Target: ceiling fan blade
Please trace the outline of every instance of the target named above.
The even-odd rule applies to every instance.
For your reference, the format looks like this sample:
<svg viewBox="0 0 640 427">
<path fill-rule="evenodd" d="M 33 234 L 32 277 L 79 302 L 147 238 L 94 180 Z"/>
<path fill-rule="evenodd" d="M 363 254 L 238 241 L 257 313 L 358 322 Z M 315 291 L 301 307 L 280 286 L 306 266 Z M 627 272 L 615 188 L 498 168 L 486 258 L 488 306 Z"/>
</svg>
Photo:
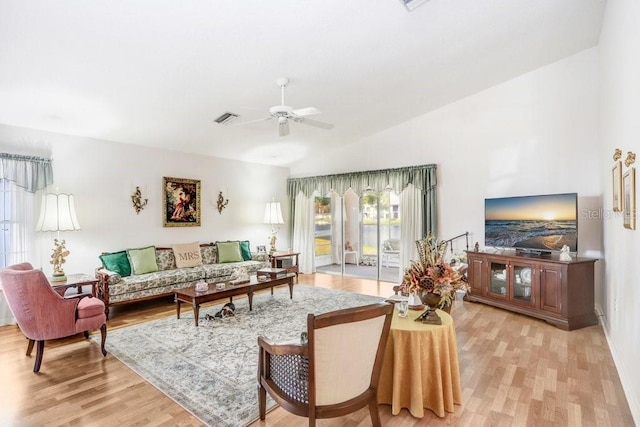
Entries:
<svg viewBox="0 0 640 427">
<path fill-rule="evenodd" d="M 279 120 L 279 136 L 285 136 L 289 135 L 289 127 L 288 120 L 284 119 L 285 120 Z"/>
<path fill-rule="evenodd" d="M 294 114 L 300 117 L 314 115 L 321 114 L 320 110 L 314 107 L 306 107 L 304 108 L 296 109 L 291 112 Z"/>
<path fill-rule="evenodd" d="M 306 118 L 302 118 L 298 121 L 301 123 L 312 126 L 324 129 L 333 129 L 334 125 L 332 124 L 327 123 L 319 121 Z"/>
<path fill-rule="evenodd" d="M 268 121 L 272 119 L 272 117 L 266 117 L 268 118 L 264 118 L 253 120 L 248 121 L 233 123 L 231 123 L 230 126 L 237 126 L 244 125 L 261 122 Z"/>
</svg>

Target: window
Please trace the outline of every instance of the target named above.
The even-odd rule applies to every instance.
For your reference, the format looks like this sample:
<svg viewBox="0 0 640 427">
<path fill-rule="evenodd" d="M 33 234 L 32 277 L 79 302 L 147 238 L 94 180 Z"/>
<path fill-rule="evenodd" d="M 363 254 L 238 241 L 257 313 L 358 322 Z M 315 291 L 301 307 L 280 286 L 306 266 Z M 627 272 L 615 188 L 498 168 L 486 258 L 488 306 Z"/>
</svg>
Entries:
<svg viewBox="0 0 640 427">
<path fill-rule="evenodd" d="M 2 227 L 0 235 L 0 268 L 3 268 L 9 265 L 9 258 L 11 235 L 11 228 L 12 224 L 10 212 L 11 212 L 11 205 L 10 182 L 4 179 L 0 179 L 0 207 L 1 211 L 0 216 L 0 223 Z"/>
<path fill-rule="evenodd" d="M 19 262 L 28 261 L 32 256 L 31 249 L 34 236 L 33 225 L 33 201 L 34 195 L 17 186 L 11 181 L 4 179 L 0 179 L 0 268 Z"/>
</svg>

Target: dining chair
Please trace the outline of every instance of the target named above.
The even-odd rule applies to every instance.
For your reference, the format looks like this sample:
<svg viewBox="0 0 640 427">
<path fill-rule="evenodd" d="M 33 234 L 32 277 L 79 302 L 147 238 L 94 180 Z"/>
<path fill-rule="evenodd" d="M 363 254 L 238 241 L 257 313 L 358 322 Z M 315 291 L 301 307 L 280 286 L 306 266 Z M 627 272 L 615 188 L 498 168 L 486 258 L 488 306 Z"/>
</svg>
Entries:
<svg viewBox="0 0 640 427">
<path fill-rule="evenodd" d="M 301 342 L 276 344 L 263 337 L 258 337 L 259 351 L 259 414 L 261 420 L 265 420 L 267 392 L 283 409 L 299 416 L 308 417 L 310 426 L 315 426 L 317 419 L 331 418 L 346 415 L 368 405 L 373 426 L 381 426 L 377 401 L 377 389 L 386 344 L 392 319 L 393 305 L 386 303 L 379 303 L 340 310 L 318 315 L 308 314 L 306 340 L 301 338 Z"/>
<path fill-rule="evenodd" d="M 101 329 L 101 353 L 106 357 L 105 343 L 107 331 L 105 309 L 104 303 L 100 299 L 89 296 L 82 298 L 64 298 L 53 289 L 43 272 L 33 268 L 30 263 L 21 263 L 4 268 L 0 270 L 0 282 L 9 306 L 21 331 L 29 339 L 26 355 L 30 356 L 37 340 L 37 352 L 33 372 L 39 372 L 44 350 L 45 340 L 62 338 L 84 332 L 85 338 L 89 338 L 89 330 Z"/>
</svg>

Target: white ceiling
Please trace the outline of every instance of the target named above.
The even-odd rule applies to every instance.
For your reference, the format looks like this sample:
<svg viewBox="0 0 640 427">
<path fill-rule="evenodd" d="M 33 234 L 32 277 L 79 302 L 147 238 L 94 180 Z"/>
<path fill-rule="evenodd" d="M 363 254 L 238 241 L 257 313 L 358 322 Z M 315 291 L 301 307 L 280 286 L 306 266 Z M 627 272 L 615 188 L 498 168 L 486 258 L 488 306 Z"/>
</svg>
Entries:
<svg viewBox="0 0 640 427">
<path fill-rule="evenodd" d="M 0 123 L 126 143 L 283 166 L 321 150 L 347 144 L 539 67 L 597 45 L 606 1 L 602 0 L 431 0 L 409 14 L 398 0 L 137 0 L 0 0 Z M 332 131 L 292 123 L 290 136 L 279 138 L 275 121 L 242 126 L 222 126 L 211 121 L 225 111 L 242 114 L 238 122 L 266 117 L 268 108 L 281 102 L 275 79 L 289 76 L 285 103 L 295 108 L 315 106 L 323 112 L 313 118 L 336 125 Z"/>
</svg>

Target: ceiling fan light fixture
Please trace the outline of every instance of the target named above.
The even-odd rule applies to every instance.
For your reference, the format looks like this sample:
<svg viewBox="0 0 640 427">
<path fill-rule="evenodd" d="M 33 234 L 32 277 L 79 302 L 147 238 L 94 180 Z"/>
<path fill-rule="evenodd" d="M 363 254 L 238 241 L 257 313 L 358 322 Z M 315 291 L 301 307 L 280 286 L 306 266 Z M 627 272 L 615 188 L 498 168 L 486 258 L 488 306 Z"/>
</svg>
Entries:
<svg viewBox="0 0 640 427">
<path fill-rule="evenodd" d="M 278 118 L 279 128 L 279 136 L 285 136 L 289 135 L 289 128 L 288 119 L 285 117 L 280 117 Z"/>
</svg>

